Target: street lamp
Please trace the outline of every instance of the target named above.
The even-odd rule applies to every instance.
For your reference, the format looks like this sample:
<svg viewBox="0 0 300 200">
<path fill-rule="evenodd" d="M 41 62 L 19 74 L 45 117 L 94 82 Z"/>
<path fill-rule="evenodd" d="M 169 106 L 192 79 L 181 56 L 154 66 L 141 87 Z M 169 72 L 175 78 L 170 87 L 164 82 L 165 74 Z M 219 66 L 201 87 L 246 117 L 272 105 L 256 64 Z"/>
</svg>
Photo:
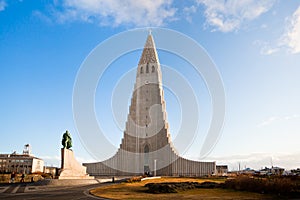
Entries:
<svg viewBox="0 0 300 200">
<path fill-rule="evenodd" d="M 155 158 L 154 163 L 154 178 L 156 175 L 156 162 L 157 160 Z"/>
</svg>

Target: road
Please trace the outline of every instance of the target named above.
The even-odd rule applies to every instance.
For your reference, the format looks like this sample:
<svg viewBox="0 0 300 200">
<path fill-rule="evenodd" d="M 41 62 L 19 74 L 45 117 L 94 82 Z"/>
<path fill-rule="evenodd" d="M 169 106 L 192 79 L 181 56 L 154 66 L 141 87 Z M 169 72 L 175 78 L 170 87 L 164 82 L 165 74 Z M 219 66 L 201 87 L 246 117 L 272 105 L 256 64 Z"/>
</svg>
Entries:
<svg viewBox="0 0 300 200">
<path fill-rule="evenodd" d="M 83 200 L 94 199 L 92 200 L 99 199 L 103 199 L 101 198 L 95 197 L 89 194 L 89 190 L 96 187 L 100 187 L 112 183 L 102 183 L 90 185 L 80 186 L 36 186 L 30 183 L 17 183 L 13 184 L 4 184 L 0 185 L 0 200 L 6 199 L 23 200 L 35 200 L 33 199 L 41 200 L 56 199 L 54 200 L 77 199 Z"/>
</svg>

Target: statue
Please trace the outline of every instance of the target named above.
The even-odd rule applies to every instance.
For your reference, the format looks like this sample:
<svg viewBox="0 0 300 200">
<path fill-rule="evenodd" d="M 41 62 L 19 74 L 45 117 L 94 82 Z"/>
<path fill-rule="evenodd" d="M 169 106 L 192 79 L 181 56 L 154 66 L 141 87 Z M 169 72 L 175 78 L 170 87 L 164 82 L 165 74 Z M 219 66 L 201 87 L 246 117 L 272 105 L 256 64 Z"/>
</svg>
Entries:
<svg viewBox="0 0 300 200">
<path fill-rule="evenodd" d="M 72 141 L 71 136 L 68 131 L 67 129 L 66 131 L 63 135 L 62 142 L 63 147 L 67 149 L 70 149 L 72 146 Z"/>
<path fill-rule="evenodd" d="M 93 180 L 95 178 L 90 176 L 89 176 L 86 171 L 86 167 L 84 166 L 76 160 L 73 150 L 69 149 L 72 147 L 72 141 L 70 133 L 66 130 L 62 137 L 62 142 L 63 148 L 61 148 L 61 168 L 58 173 L 58 179 L 74 179 L 89 180 Z M 82 184 L 86 182 L 73 182 L 72 183 L 68 182 L 67 184 Z M 92 182 L 93 183 L 97 183 L 96 181 L 92 181 Z M 87 182 L 87 184 L 91 183 L 90 181 Z"/>
</svg>

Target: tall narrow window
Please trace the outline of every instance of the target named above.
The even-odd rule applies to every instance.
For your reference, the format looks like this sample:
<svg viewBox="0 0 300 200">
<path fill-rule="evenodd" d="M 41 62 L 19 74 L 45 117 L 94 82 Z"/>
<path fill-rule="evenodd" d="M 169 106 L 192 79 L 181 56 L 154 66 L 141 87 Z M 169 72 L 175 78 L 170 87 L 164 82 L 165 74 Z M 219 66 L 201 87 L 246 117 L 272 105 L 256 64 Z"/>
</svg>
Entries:
<svg viewBox="0 0 300 200">
<path fill-rule="evenodd" d="M 141 75 L 143 72 L 143 67 L 141 67 L 140 72 Z"/>
<path fill-rule="evenodd" d="M 155 67 L 153 65 L 152 67 L 152 73 L 156 72 L 155 71 Z"/>
<path fill-rule="evenodd" d="M 146 73 L 149 73 L 149 64 L 147 62 L 146 69 Z"/>
<path fill-rule="evenodd" d="M 144 148 L 144 173 L 146 174 L 150 174 L 149 161 L 149 147 L 147 143 L 146 146 Z"/>
<path fill-rule="evenodd" d="M 144 153 L 149 153 L 149 147 L 147 143 L 144 149 Z"/>
</svg>

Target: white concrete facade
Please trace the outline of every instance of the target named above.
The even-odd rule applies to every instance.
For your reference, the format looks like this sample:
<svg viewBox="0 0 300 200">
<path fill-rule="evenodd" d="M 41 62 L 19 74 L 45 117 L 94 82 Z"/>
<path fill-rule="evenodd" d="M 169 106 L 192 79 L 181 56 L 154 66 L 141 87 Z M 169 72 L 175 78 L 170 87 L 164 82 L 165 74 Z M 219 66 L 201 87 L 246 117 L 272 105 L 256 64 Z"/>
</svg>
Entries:
<svg viewBox="0 0 300 200">
<path fill-rule="evenodd" d="M 123 138 L 118 151 L 113 157 L 105 161 L 96 163 L 83 163 L 87 168 L 88 173 L 95 176 L 106 176 L 129 175 L 149 173 L 158 175 L 177 176 L 199 176 L 210 175 L 214 173 L 216 167 L 215 162 L 199 162 L 186 159 L 179 156 L 173 146 L 170 136 L 163 90 L 162 85 L 162 75 L 159 60 L 152 35 L 150 34 L 147 39 L 143 52 L 138 65 L 136 76 L 136 80 L 130 106 Z"/>
<path fill-rule="evenodd" d="M 0 172 L 3 173 L 13 173 L 11 172 L 19 173 L 23 173 L 28 174 L 38 172 L 43 172 L 44 165 L 44 161 L 42 159 L 32 156 L 28 154 L 19 154 L 13 153 L 11 154 L 0 154 Z"/>
</svg>

